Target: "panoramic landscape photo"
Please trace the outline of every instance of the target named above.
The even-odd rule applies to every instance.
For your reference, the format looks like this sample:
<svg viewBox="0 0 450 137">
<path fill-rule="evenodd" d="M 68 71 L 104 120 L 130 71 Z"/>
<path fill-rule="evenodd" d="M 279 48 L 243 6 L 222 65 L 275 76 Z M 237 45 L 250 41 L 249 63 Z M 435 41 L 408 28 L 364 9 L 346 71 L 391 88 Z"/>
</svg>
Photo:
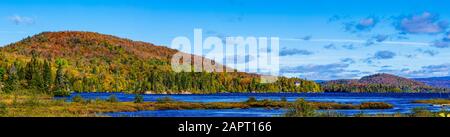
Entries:
<svg viewBox="0 0 450 137">
<path fill-rule="evenodd" d="M 449 1 L 389 0 L 368 1 L 346 0 L 341 1 L 227 0 L 202 1 L 198 0 L 147 0 L 115 1 L 101 0 L 97 1 L 81 0 L 77 1 L 55 0 L 2 0 L 0 4 L 0 117 L 450 117 L 450 18 Z"/>
</svg>

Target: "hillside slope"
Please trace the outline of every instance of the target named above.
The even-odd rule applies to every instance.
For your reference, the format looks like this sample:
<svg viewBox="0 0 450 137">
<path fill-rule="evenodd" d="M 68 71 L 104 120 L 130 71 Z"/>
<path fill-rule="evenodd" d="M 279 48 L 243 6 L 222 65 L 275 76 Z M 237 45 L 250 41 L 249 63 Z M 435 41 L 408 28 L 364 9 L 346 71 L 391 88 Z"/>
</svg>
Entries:
<svg viewBox="0 0 450 137">
<path fill-rule="evenodd" d="M 186 72 L 176 73 L 171 70 L 170 61 L 172 56 L 179 51 L 173 49 L 148 43 L 131 40 L 93 32 L 67 31 L 62 32 L 44 32 L 24 39 L 18 42 L 0 48 L 0 74 L 3 78 L 0 82 L 5 87 L 4 91 L 13 91 L 22 88 L 32 88 L 47 92 L 62 88 L 66 90 L 84 92 L 103 92 L 120 91 L 138 93 L 205 93 L 228 92 L 311 92 L 320 91 L 320 86 L 314 82 L 293 78 L 280 78 L 276 83 L 268 84 L 259 84 L 258 75 L 240 72 L 220 73 L 192 72 Z M 294 84 L 298 82 L 302 84 L 299 87 Z"/>
<path fill-rule="evenodd" d="M 10 53 L 21 56 L 30 57 L 32 52 L 36 52 L 41 57 L 47 59 L 64 58 L 72 62 L 84 63 L 83 65 L 97 64 L 92 62 L 99 61 L 98 63 L 108 63 L 114 60 L 130 59 L 134 61 L 157 60 L 165 62 L 169 62 L 172 56 L 173 55 L 178 52 L 177 50 L 148 43 L 121 38 L 115 36 L 102 34 L 94 32 L 70 31 L 63 31 L 61 32 L 45 32 L 29 37 L 0 49 L 4 53 Z M 120 62 L 124 64 L 128 62 Z"/>
</svg>

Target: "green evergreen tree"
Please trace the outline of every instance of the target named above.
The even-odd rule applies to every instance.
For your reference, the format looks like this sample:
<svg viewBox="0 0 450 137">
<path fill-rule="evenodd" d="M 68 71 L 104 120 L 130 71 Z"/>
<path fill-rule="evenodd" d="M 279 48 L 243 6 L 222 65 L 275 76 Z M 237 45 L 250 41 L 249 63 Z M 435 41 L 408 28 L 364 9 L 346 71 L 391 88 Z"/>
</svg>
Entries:
<svg viewBox="0 0 450 137">
<path fill-rule="evenodd" d="M 3 92 L 4 85 L 4 81 L 3 78 L 5 74 L 6 71 L 5 70 L 3 67 L 0 67 L 0 93 Z"/>
<path fill-rule="evenodd" d="M 57 68 L 55 80 L 55 88 L 54 95 L 57 96 L 66 96 L 70 95 L 70 90 L 66 82 L 65 74 L 63 73 L 63 69 L 64 63 L 61 61 L 57 61 Z"/>
<path fill-rule="evenodd" d="M 52 79 L 51 68 L 50 64 L 46 59 L 44 62 L 43 73 L 42 78 L 43 76 L 43 87 L 45 92 L 49 93 L 51 90 Z"/>
<path fill-rule="evenodd" d="M 15 64 L 17 63 L 14 63 L 10 68 L 8 74 L 9 72 L 8 77 L 7 81 L 6 79 L 5 92 L 11 92 L 17 89 L 18 87 L 18 79 L 16 66 Z"/>
</svg>

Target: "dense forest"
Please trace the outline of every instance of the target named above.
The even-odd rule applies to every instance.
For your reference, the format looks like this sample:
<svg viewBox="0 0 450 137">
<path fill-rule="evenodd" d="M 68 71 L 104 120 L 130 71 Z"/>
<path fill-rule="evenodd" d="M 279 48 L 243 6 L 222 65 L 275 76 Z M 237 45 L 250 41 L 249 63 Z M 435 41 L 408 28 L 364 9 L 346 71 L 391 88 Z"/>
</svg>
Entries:
<svg viewBox="0 0 450 137">
<path fill-rule="evenodd" d="M 325 92 L 443 92 L 449 90 L 445 88 L 439 88 L 433 87 L 417 81 L 409 79 L 388 74 L 382 73 L 363 77 L 358 80 L 351 79 L 353 80 L 335 80 L 324 82 L 321 85 Z"/>
<path fill-rule="evenodd" d="M 275 83 L 265 84 L 260 83 L 259 75 L 240 72 L 173 72 L 169 63 L 171 56 L 179 51 L 143 42 L 134 41 L 113 36 L 90 32 L 64 31 L 66 32 L 45 32 L 6 46 L 0 49 L 0 92 L 13 92 L 20 89 L 33 89 L 42 92 L 59 96 L 66 95 L 72 92 L 117 92 L 140 93 L 207 93 L 230 92 L 317 92 L 322 91 L 319 85 L 314 82 L 301 79 L 280 77 Z"/>
</svg>

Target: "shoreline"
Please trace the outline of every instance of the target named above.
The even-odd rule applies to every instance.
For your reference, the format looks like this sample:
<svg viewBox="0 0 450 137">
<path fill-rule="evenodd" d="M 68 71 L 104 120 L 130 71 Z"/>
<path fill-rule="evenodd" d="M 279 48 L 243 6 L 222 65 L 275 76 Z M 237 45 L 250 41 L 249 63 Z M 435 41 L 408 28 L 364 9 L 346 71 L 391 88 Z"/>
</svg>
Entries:
<svg viewBox="0 0 450 137">
<path fill-rule="evenodd" d="M 450 92 L 230 92 L 210 93 L 193 93 L 189 92 L 181 93 L 153 93 L 147 92 L 140 95 L 206 95 L 235 94 L 244 94 L 242 95 L 249 94 L 450 94 Z M 136 93 L 124 92 L 110 92 L 104 91 L 106 92 L 71 92 L 71 94 L 87 94 L 91 93 L 96 94 L 96 93 L 100 94 L 105 93 L 115 93 L 130 94 L 134 94 Z"/>
<path fill-rule="evenodd" d="M 144 102 L 140 103 L 130 102 L 117 102 L 101 99 L 84 99 L 82 98 L 75 102 L 67 102 L 62 99 L 57 99 L 49 98 L 46 96 L 40 95 L 20 95 L 16 98 L 14 94 L 4 98 L 0 103 L 4 104 L 5 110 L 0 116 L 27 117 L 75 117 L 94 116 L 100 113 L 123 112 L 133 112 L 145 110 L 182 110 L 205 109 L 239 109 L 258 108 L 277 109 L 286 108 L 294 103 L 293 102 L 270 100 L 251 100 L 250 97 L 248 101 L 240 102 L 210 102 L 206 103 L 196 102 L 184 102 L 176 101 L 170 98 L 162 98 L 155 102 Z M 344 104 L 332 102 L 306 102 L 319 110 L 326 109 L 388 109 L 393 107 L 392 105 L 381 102 L 367 102 L 360 104 Z"/>
<path fill-rule="evenodd" d="M 215 95 L 227 97 L 227 95 L 242 95 L 246 99 L 232 102 L 193 102 L 177 100 L 170 97 L 171 95 L 176 96 L 203 96 L 198 94 L 151 94 L 148 96 L 153 96 L 155 100 L 143 102 L 133 102 L 133 100 L 123 100 L 120 102 L 116 93 L 121 94 L 128 94 L 123 92 L 82 92 L 88 94 L 93 93 L 92 97 L 74 94 L 67 98 L 59 98 L 44 94 L 24 92 L 19 92 L 11 94 L 0 93 L 0 116 L 25 117 L 86 117 L 98 116 L 95 114 L 119 112 L 133 112 L 145 110 L 184 110 L 229 109 L 243 109 L 254 108 L 277 109 L 285 109 L 295 102 L 286 99 L 284 95 L 300 95 L 303 93 L 274 93 L 270 94 L 266 93 L 228 93 L 208 94 L 204 96 Z M 389 109 L 395 107 L 385 102 L 379 102 L 373 101 L 361 102 L 357 104 L 352 104 L 336 102 L 327 102 L 305 101 L 318 110 L 349 109 L 359 110 L 368 109 Z M 365 93 L 332 93 L 329 95 L 343 94 L 347 97 L 358 96 Z M 258 96 L 258 94 L 263 96 L 281 95 L 274 98 L 258 99 L 252 96 Z M 321 95 L 328 96 L 330 92 L 325 93 L 305 93 L 311 97 Z M 394 97 L 402 97 L 412 95 L 411 97 L 417 97 L 415 94 L 410 93 L 399 95 L 394 94 Z M 136 97 L 132 93 L 124 96 L 130 98 Z M 438 97 L 432 97 L 424 100 L 438 100 Z M 94 94 L 105 94 L 100 97 Z M 367 94 L 372 96 L 374 93 Z M 378 93 L 383 97 L 385 95 Z M 429 104 L 425 102 L 421 104 Z M 303 97 L 299 96 L 298 99 Z"/>
</svg>

